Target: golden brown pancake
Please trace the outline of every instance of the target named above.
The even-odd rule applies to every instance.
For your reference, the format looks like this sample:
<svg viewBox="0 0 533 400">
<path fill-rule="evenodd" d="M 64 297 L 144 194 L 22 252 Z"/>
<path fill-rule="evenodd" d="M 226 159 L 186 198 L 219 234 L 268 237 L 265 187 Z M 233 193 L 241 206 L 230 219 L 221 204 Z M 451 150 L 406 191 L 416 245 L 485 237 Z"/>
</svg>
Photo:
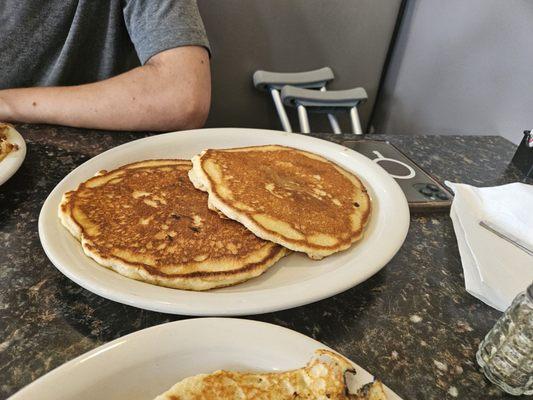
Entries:
<svg viewBox="0 0 533 400">
<path fill-rule="evenodd" d="M 193 169 L 188 174 L 195 187 L 208 192 L 210 208 L 217 209 L 229 218 L 239 221 L 259 237 L 283 245 L 289 249 L 307 253 L 311 258 L 318 259 L 347 248 L 361 238 L 371 210 L 371 202 L 365 186 L 356 176 L 323 157 L 297 149 L 274 145 L 218 150 L 207 150 L 192 159 Z"/>
<path fill-rule="evenodd" d="M 13 129 L 9 124 L 0 123 L 0 162 L 10 153 L 18 149 L 17 145 L 9 142 L 9 138 L 10 130 Z"/>
<path fill-rule="evenodd" d="M 355 394 L 349 393 L 346 383 L 347 375 L 355 373 L 350 362 L 337 354 L 327 350 L 318 350 L 314 359 L 309 362 L 305 367 L 295 370 L 285 372 L 265 373 L 253 373 L 226 371 L 221 370 L 210 374 L 203 374 L 187 378 L 179 382 L 162 395 L 158 396 L 155 400 L 208 400 L 212 399 L 225 400 L 243 399 L 272 400 L 322 399 L 327 400 L 387 400 L 381 382 L 376 381 L 364 387 Z"/>
<path fill-rule="evenodd" d="M 59 215 L 63 224 L 81 242 L 84 252 L 100 264 L 110 268 L 127 277 L 158 285 L 182 289 L 203 290 L 236 284 L 259 275 L 286 254 L 286 250 L 278 245 L 258 238 L 237 222 L 220 218 L 218 214 L 207 208 L 207 195 L 193 187 L 186 175 L 192 163 L 182 160 L 150 160 L 124 166 L 109 172 L 103 172 L 81 184 L 76 190 L 66 193 L 59 208 Z"/>
</svg>

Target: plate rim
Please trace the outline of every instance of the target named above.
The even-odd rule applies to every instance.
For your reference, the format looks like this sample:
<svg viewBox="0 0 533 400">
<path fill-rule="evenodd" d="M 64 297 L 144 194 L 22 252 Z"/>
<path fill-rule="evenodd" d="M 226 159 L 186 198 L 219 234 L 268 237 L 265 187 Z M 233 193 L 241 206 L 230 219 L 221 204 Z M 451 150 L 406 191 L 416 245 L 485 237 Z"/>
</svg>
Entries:
<svg viewBox="0 0 533 400">
<path fill-rule="evenodd" d="M 96 347 L 62 364 L 47 372 L 22 388 L 10 396 L 7 400 L 25 400 L 27 391 L 30 395 L 36 386 L 46 384 L 47 379 L 52 379 L 63 374 L 68 375 L 70 371 L 80 367 L 86 361 L 96 357 L 100 357 L 109 352 L 113 352 L 113 349 L 122 344 L 127 345 L 132 342 L 139 341 L 143 337 L 170 334 L 176 335 L 176 331 L 187 325 L 203 327 L 203 324 L 209 324 L 212 329 L 212 324 L 218 324 L 220 328 L 229 327 L 235 330 L 244 329 L 270 330 L 280 336 L 289 337 L 310 347 L 327 349 L 343 356 L 357 368 L 374 378 L 372 373 L 350 359 L 330 347 L 311 337 L 292 329 L 269 322 L 259 321 L 250 319 L 219 317 L 201 317 L 197 318 L 190 318 L 158 324 L 135 331 Z M 401 400 L 400 396 L 394 392 L 382 381 L 388 396 L 392 395 L 396 397 L 389 400 Z M 172 348 L 179 348 L 179 344 Z"/>
<path fill-rule="evenodd" d="M 10 142 L 18 145 L 19 149 L 17 151 L 11 152 L 0 162 L 0 186 L 7 182 L 20 168 L 25 159 L 27 151 L 26 143 L 23 137 L 16 129 L 12 124 L 8 124 L 10 128 L 9 133 L 12 137 L 10 138 Z M 7 168 L 5 163 L 9 163 L 9 167 L 8 165 Z"/>
<path fill-rule="evenodd" d="M 237 308 L 229 309 L 220 304 L 213 310 L 212 305 L 206 308 L 199 307 L 194 304 L 177 304 L 161 300 L 141 299 L 133 293 L 127 293 L 109 288 L 76 273 L 56 258 L 56 252 L 46 238 L 47 229 L 45 221 L 49 208 L 55 217 L 57 207 L 53 207 L 53 201 L 65 188 L 61 189 L 78 171 L 86 168 L 88 163 L 94 163 L 111 153 L 123 151 L 131 147 L 137 147 L 141 142 L 163 137 L 176 136 L 179 142 L 179 136 L 185 134 L 202 135 L 224 134 L 230 132 L 243 131 L 248 135 L 259 133 L 277 136 L 298 136 L 299 140 L 308 140 L 322 146 L 329 147 L 331 151 L 341 151 L 357 159 L 361 157 L 371 162 L 367 157 L 344 146 L 322 139 L 304 135 L 270 130 L 247 128 L 209 128 L 195 130 L 171 132 L 164 134 L 142 138 L 114 147 L 84 162 L 69 173 L 54 187 L 43 204 L 39 217 L 38 226 L 40 242 L 48 258 L 59 271 L 80 286 L 98 295 L 113 301 L 143 309 L 165 313 L 195 316 L 231 316 L 254 315 L 288 309 L 316 302 L 343 292 L 365 281 L 385 267 L 403 245 L 409 228 L 410 216 L 406 198 L 397 182 L 381 167 L 377 163 L 372 163 L 373 167 L 381 174 L 400 201 L 397 206 L 398 214 L 396 218 L 400 220 L 400 232 L 397 243 L 385 257 L 381 256 L 380 266 L 356 275 L 357 279 L 349 279 L 338 282 L 333 289 L 330 284 L 323 289 L 317 290 L 313 287 L 313 292 L 301 298 L 278 299 L 272 304 L 256 304 L 240 300 L 235 301 Z M 223 298 L 227 302 L 229 297 L 236 296 L 243 297 L 243 293 L 224 293 L 218 292 L 219 300 Z M 187 292 L 191 297 L 212 296 L 215 292 Z M 310 285 L 308 281 L 290 285 L 304 288 Z M 256 294 L 262 291 L 271 292 L 282 287 L 256 290 Z M 178 290 L 176 289 L 160 288 L 164 290 Z"/>
</svg>

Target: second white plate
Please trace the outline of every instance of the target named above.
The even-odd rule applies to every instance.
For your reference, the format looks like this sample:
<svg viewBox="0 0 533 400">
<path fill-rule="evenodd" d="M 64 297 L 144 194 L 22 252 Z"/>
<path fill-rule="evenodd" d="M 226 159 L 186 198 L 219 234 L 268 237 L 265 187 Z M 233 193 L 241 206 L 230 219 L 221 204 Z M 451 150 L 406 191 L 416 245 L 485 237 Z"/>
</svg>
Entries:
<svg viewBox="0 0 533 400">
<path fill-rule="evenodd" d="M 165 134 L 134 141 L 107 151 L 81 165 L 61 181 L 49 196 L 42 208 L 39 220 L 39 232 L 42 245 L 49 258 L 59 270 L 79 285 L 103 297 L 126 304 L 154 311 L 187 315 L 246 315 L 270 312 L 299 306 L 326 298 L 348 289 L 367 279 L 385 266 L 402 245 L 409 227 L 409 210 L 404 194 L 396 182 L 379 166 L 367 158 L 345 147 L 312 137 L 275 131 L 231 128 L 218 128 Z M 258 145 L 279 144 L 298 148 L 320 154 L 358 175 L 368 188 L 373 201 L 372 215 L 363 239 L 349 249 L 316 262 L 300 254 L 290 254 L 259 277 L 235 286 L 206 292 L 193 292 L 160 287 L 128 279 L 97 264 L 84 254 L 79 243 L 62 226 L 57 216 L 57 210 L 63 193 L 76 187 L 102 169 L 110 170 L 135 161 L 157 158 L 189 158 L 206 148 L 226 148 Z"/>
<path fill-rule="evenodd" d="M 18 150 L 12 152 L 7 155 L 0 163 L 0 186 L 4 183 L 19 169 L 23 162 L 25 158 L 26 154 L 26 145 L 24 140 L 20 133 L 13 128 L 9 130 L 8 138 L 8 142 L 18 145 Z"/>
<path fill-rule="evenodd" d="M 218 369 L 263 372 L 285 371 L 302 367 L 310 360 L 315 350 L 328 347 L 308 337 L 288 329 L 266 323 L 239 319 L 203 318 L 169 323 L 142 330 L 113 341 L 89 352 L 65 364 L 37 380 L 10 398 L 10 400 L 71 400 L 113 399 L 118 400 L 149 400 L 166 391 L 174 384 L 186 377 L 202 373 L 210 373 Z M 359 366 L 354 365 L 356 372 L 354 386 L 349 389 L 354 391 L 365 383 L 372 381 L 372 376 Z M 386 388 L 387 400 L 401 400 L 398 395 Z"/>
</svg>

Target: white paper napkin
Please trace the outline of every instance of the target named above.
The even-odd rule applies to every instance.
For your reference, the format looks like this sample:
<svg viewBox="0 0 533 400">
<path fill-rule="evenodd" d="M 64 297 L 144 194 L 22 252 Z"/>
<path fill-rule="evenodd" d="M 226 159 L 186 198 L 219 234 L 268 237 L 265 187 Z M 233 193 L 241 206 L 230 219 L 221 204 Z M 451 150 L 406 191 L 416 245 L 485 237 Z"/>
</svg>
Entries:
<svg viewBox="0 0 533 400">
<path fill-rule="evenodd" d="M 465 285 L 467 291 L 487 304 L 501 311 L 507 308 L 518 293 L 526 289 L 533 280 L 533 257 L 522 250 L 479 225 L 480 220 L 488 221 L 500 230 L 516 237 L 533 249 L 533 186 L 520 183 L 515 183 L 496 187 L 478 188 L 464 184 L 445 182 L 455 193 L 450 213 L 457 239 L 464 273 Z"/>
</svg>

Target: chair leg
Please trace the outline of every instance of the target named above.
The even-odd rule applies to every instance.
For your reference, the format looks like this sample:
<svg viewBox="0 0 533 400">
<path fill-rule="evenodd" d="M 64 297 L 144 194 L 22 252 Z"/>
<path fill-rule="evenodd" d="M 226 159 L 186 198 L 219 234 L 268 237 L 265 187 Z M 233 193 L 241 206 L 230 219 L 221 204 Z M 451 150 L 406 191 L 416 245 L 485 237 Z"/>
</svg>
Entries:
<svg viewBox="0 0 533 400">
<path fill-rule="evenodd" d="M 270 89 L 274 104 L 276 109 L 284 131 L 288 132 L 292 132 L 292 128 L 284 107 L 282 103 L 280 95 L 278 90 L 274 88 Z"/>
<path fill-rule="evenodd" d="M 363 134 L 358 114 L 357 107 L 352 107 L 349 112 L 352 125 L 352 129 L 354 134 L 358 135 L 362 135 Z"/>
<path fill-rule="evenodd" d="M 341 134 L 341 132 L 340 127 L 336 118 L 334 114 L 332 113 L 328 113 L 327 115 L 331 126 L 332 128 L 333 133 L 337 134 Z M 323 86 L 320 90 L 320 91 L 325 92 L 326 90 L 325 86 Z"/>
<path fill-rule="evenodd" d="M 334 134 L 341 134 L 341 132 L 340 127 L 336 118 L 334 114 L 330 113 L 327 114 L 331 126 Z"/>
<path fill-rule="evenodd" d="M 309 121 L 308 120 L 307 112 L 304 106 L 302 105 L 297 105 L 297 108 L 300 126 L 300 131 L 303 133 L 310 133 Z"/>
</svg>

